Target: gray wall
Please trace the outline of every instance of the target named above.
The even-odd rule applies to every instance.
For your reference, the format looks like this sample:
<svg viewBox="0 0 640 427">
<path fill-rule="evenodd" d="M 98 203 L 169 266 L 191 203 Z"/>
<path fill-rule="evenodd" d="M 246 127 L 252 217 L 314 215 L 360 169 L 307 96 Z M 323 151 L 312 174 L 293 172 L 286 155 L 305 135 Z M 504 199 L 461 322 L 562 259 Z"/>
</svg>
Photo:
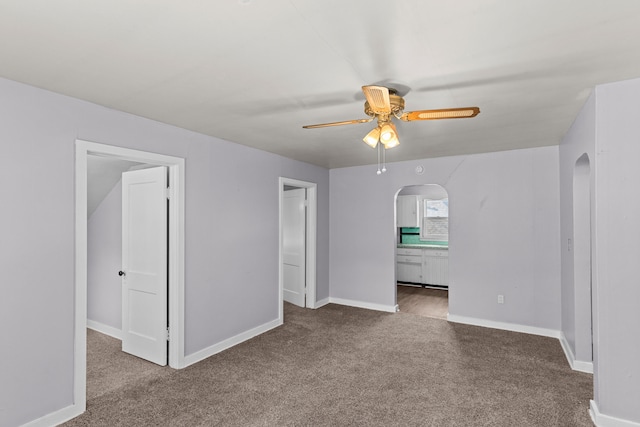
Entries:
<svg viewBox="0 0 640 427">
<path fill-rule="evenodd" d="M 637 260 L 640 255 L 640 200 L 638 194 L 640 146 L 638 142 L 640 131 L 640 103 L 640 79 L 597 86 L 560 145 L 560 167 L 562 266 L 562 329 L 578 359 L 580 354 L 580 337 L 591 330 L 585 319 L 590 310 L 580 301 L 581 283 L 574 283 L 574 257 L 567 244 L 573 233 L 574 222 L 573 179 L 577 160 L 584 154 L 588 155 L 591 174 L 593 293 L 593 328 L 594 399 L 600 414 L 640 424 L 640 336 L 637 331 L 640 324 L 640 289 L 638 285 Z"/>
<path fill-rule="evenodd" d="M 395 303 L 395 250 L 394 199 L 398 189 L 408 185 L 438 183 L 448 191 L 450 220 L 449 255 L 450 268 L 449 311 L 453 315 L 560 330 L 560 266 L 559 241 L 558 146 L 466 156 L 446 157 L 388 164 L 386 173 L 378 177 L 373 166 L 331 169 L 331 231 L 330 248 L 331 270 L 331 297 L 393 307 Z M 424 175 L 416 175 L 414 171 L 419 164 L 425 167 Z M 497 294 L 505 295 L 505 304 L 497 305 Z M 354 230 L 363 230 L 356 240 L 353 235 Z"/>
<path fill-rule="evenodd" d="M 594 377 L 596 382 L 595 399 L 601 413 L 640 423 L 640 294 L 637 261 L 640 256 L 640 200 L 638 186 L 640 182 L 640 169 L 637 162 L 640 157 L 640 79 L 596 87 L 596 194 L 597 200 L 596 237 L 596 312 L 595 321 L 596 335 Z"/>
<path fill-rule="evenodd" d="M 80 139 L 186 158 L 186 194 L 185 337 L 186 355 L 278 318 L 278 175 L 318 183 L 318 258 L 317 299 L 329 297 L 329 172 L 325 169 L 144 119 L 6 80 L 0 80 L 0 136 L 5 162 L 2 168 L 2 244 L 0 254 L 4 274 L 2 282 L 5 295 L 0 301 L 0 319 L 6 325 L 0 374 L 0 426 L 15 426 L 71 405 L 73 384 L 74 268 L 74 140 Z"/>
<path fill-rule="evenodd" d="M 122 187 L 120 179 L 112 189 L 97 207 L 93 214 L 89 217 L 87 227 L 87 265 L 87 319 L 121 330 L 122 280 L 116 273 L 122 268 Z"/>
<path fill-rule="evenodd" d="M 561 264 L 562 302 L 562 331 L 577 361 L 591 362 L 591 355 L 584 352 L 584 346 L 576 347 L 576 335 L 579 342 L 590 340 L 591 329 L 590 325 L 583 322 L 576 322 L 576 319 L 590 318 L 591 307 L 589 303 L 584 305 L 584 299 L 585 287 L 589 285 L 582 282 L 576 293 L 574 281 L 574 256 L 575 238 L 573 230 L 573 198 L 574 176 L 576 163 L 580 157 L 586 154 L 589 160 L 593 178 L 593 162 L 595 150 L 595 95 L 592 93 L 564 138 L 559 148 L 560 158 L 560 189 L 561 211 Z M 591 198 L 591 203 L 595 205 L 595 192 Z M 594 185 L 592 177 L 592 190 Z M 568 244 L 571 238 L 572 244 Z"/>
</svg>

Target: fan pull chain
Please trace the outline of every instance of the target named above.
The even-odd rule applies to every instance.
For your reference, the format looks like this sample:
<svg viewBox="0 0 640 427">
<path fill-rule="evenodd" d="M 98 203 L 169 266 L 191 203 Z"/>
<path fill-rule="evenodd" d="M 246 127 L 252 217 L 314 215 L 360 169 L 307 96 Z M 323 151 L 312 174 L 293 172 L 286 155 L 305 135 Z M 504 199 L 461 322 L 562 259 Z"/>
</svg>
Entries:
<svg viewBox="0 0 640 427">
<path fill-rule="evenodd" d="M 378 165 L 377 171 L 377 175 L 381 175 L 381 174 L 386 172 L 386 153 L 381 143 L 377 143 L 377 153 L 378 159 L 377 167 Z M 382 169 L 381 166 L 381 157 L 382 159 Z"/>
<path fill-rule="evenodd" d="M 382 173 L 385 173 L 387 169 L 386 168 L 386 148 L 382 148 L 382 162 L 383 160 L 382 169 Z"/>
</svg>

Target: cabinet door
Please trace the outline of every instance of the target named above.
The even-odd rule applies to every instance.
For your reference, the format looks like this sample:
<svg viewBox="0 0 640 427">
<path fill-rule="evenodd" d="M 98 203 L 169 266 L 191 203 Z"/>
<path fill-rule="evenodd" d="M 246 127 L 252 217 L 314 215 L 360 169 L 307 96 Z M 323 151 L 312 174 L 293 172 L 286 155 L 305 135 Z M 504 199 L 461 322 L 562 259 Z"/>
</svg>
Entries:
<svg viewBox="0 0 640 427">
<path fill-rule="evenodd" d="M 418 198 L 417 196 L 408 195 L 406 196 L 397 196 L 397 227 L 419 227 L 420 223 L 419 219 Z"/>
<path fill-rule="evenodd" d="M 433 252 L 426 249 L 422 269 L 422 274 L 426 283 L 433 285 L 448 286 L 448 253 L 444 252 Z"/>
<path fill-rule="evenodd" d="M 397 281 L 401 282 L 422 283 L 422 264 L 418 262 L 411 262 L 397 261 Z"/>
</svg>

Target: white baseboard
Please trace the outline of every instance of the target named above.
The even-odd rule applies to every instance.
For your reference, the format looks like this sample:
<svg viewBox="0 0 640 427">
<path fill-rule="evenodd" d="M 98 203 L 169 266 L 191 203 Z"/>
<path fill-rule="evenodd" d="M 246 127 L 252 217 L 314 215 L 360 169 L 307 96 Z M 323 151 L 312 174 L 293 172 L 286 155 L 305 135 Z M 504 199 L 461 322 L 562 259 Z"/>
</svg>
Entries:
<svg viewBox="0 0 640 427">
<path fill-rule="evenodd" d="M 330 303 L 330 299 L 328 298 L 323 299 L 318 301 L 316 301 L 315 308 L 316 309 L 317 309 Z"/>
<path fill-rule="evenodd" d="M 122 340 L 122 333 L 121 329 L 118 329 L 93 320 L 87 319 L 87 326 L 88 328 L 120 340 Z"/>
<path fill-rule="evenodd" d="M 85 409 L 76 404 L 71 405 L 37 419 L 23 424 L 22 427 L 47 427 L 56 426 L 68 421 L 82 414 Z"/>
<path fill-rule="evenodd" d="M 185 356 L 183 368 L 198 362 L 243 342 L 277 327 L 283 324 L 282 319 L 277 319 L 259 326 L 218 343 L 192 354 Z"/>
<path fill-rule="evenodd" d="M 458 323 L 510 331 L 555 338 L 560 338 L 560 331 L 511 323 L 494 321 L 476 318 L 448 314 L 447 319 L 449 322 Z"/>
<path fill-rule="evenodd" d="M 228 339 L 222 342 L 185 357 L 183 367 L 186 367 L 247 340 L 283 324 L 281 319 L 277 319 Z M 85 409 L 81 408 L 74 404 L 65 408 L 24 424 L 22 427 L 48 427 L 58 425 L 63 423 L 82 414 Z M 121 331 L 116 328 L 111 327 L 95 321 L 87 320 L 87 327 L 97 331 L 121 340 Z"/>
<path fill-rule="evenodd" d="M 330 297 L 328 302 L 340 305 L 348 306 L 373 310 L 387 312 L 395 313 L 397 310 L 397 305 L 393 306 L 380 304 L 370 303 L 360 301 L 350 300 L 340 298 L 336 298 Z"/>
<path fill-rule="evenodd" d="M 593 374 L 593 363 L 584 361 L 576 360 L 573 352 L 563 332 L 560 332 L 560 336 L 559 340 L 568 362 L 572 370 Z"/>
<path fill-rule="evenodd" d="M 592 420 L 597 427 L 640 427 L 640 423 L 632 421 L 622 419 L 602 414 L 599 410 L 598 406 L 594 400 L 590 400 L 590 407 L 589 412 Z"/>
</svg>

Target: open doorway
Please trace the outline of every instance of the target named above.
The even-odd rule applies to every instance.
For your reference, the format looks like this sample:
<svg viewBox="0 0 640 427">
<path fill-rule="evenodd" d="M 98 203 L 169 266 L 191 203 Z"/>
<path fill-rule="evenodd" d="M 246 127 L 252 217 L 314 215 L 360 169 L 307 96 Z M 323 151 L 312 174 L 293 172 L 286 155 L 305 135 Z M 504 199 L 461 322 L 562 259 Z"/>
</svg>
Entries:
<svg viewBox="0 0 640 427">
<path fill-rule="evenodd" d="M 592 248 L 592 239 L 591 224 L 592 220 L 591 205 L 591 169 L 588 154 L 583 154 L 576 162 L 574 170 L 573 185 L 573 242 L 569 244 L 569 250 L 573 249 L 575 314 L 575 352 L 573 364 L 574 369 L 592 372 L 593 368 L 593 311 Z"/>
<path fill-rule="evenodd" d="M 279 288 L 280 296 L 279 319 L 283 322 L 283 303 L 287 301 L 302 307 L 316 308 L 316 262 L 317 184 L 288 178 L 279 177 Z"/>
<path fill-rule="evenodd" d="M 166 326 L 168 284 L 166 275 L 168 243 L 166 237 L 168 221 L 166 191 L 168 174 L 167 167 L 96 155 L 87 155 L 88 184 L 87 189 L 87 364 L 87 401 L 158 373 L 167 362 Z M 136 212 L 144 209 L 144 214 L 134 221 Z M 144 289 L 140 289 L 141 274 L 145 282 Z M 123 248 L 123 242 L 128 242 L 127 248 Z M 138 265 L 142 260 L 147 266 Z M 142 227 L 137 221 L 143 221 Z M 156 292 L 150 292 L 155 286 Z"/>
<path fill-rule="evenodd" d="M 396 234 L 397 238 L 396 259 L 396 302 L 400 311 L 429 317 L 446 319 L 448 314 L 449 264 L 448 252 L 449 248 L 449 204 L 448 193 L 441 185 L 427 184 L 403 187 L 398 193 L 396 199 Z"/>
<path fill-rule="evenodd" d="M 78 415 L 86 410 L 87 341 L 88 247 L 88 164 L 90 155 L 142 164 L 149 164 L 166 168 L 169 189 L 164 188 L 164 197 L 169 199 L 166 209 L 169 217 L 166 238 L 168 243 L 167 260 L 167 288 L 166 295 L 168 300 L 167 313 L 169 324 L 165 329 L 171 337 L 167 345 L 169 366 L 176 368 L 184 367 L 184 338 L 183 334 L 184 314 L 184 159 L 168 156 L 77 140 L 76 145 L 76 230 L 75 319 L 74 335 L 75 341 L 74 374 L 74 413 Z M 112 332 L 117 332 L 117 327 Z"/>
</svg>

